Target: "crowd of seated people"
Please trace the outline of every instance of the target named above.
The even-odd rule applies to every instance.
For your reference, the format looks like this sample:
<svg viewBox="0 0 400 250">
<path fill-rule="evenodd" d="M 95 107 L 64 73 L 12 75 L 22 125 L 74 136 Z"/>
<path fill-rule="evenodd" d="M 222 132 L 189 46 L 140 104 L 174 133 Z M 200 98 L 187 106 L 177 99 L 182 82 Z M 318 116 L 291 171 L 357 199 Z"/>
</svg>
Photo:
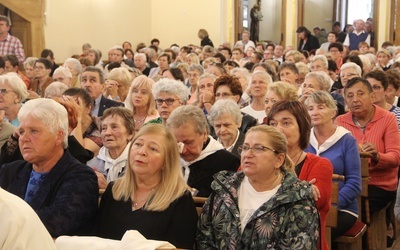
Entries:
<svg viewBox="0 0 400 250">
<path fill-rule="evenodd" d="M 84 43 L 81 55 L 72 55 L 57 69 L 52 50 L 45 49 L 40 58 L 28 57 L 23 63 L 23 72 L 17 67 L 19 58 L 12 53 L 0 57 L 0 114 L 1 121 L 0 188 L 18 196 L 32 207 L 52 237 L 63 235 L 97 236 L 120 241 L 127 230 L 137 230 L 148 239 L 168 241 L 179 248 L 217 249 L 248 248 L 282 248 L 329 249 L 325 234 L 325 225 L 330 205 L 332 174 L 343 175 L 346 181 L 339 184 L 338 227 L 332 230 L 333 241 L 353 226 L 360 214 L 358 200 L 361 190 L 361 167 L 359 152 L 370 156 L 370 180 L 368 187 L 371 213 L 381 210 L 396 199 L 400 158 L 400 66 L 400 49 L 392 45 L 374 49 L 369 32 L 363 30 L 364 22 L 357 20 L 354 24 L 354 31 L 342 32 L 336 22 L 329 33 L 316 26 L 313 36 L 307 27 L 301 26 L 296 30 L 301 41 L 297 50 L 290 46 L 249 40 L 247 30 L 233 47 L 229 42 L 215 48 L 204 28 L 199 31 L 200 46 L 192 44 L 161 49 L 159 40 L 154 38 L 149 45 L 141 43 L 134 47 L 128 41 L 107 50 L 108 60 L 102 61 L 102 52 Z M 198 220 L 194 200 L 194 196 L 209 197 Z M 104 192 L 98 208 L 98 191 Z M 278 219 L 285 210 L 286 215 L 283 221 Z"/>
</svg>

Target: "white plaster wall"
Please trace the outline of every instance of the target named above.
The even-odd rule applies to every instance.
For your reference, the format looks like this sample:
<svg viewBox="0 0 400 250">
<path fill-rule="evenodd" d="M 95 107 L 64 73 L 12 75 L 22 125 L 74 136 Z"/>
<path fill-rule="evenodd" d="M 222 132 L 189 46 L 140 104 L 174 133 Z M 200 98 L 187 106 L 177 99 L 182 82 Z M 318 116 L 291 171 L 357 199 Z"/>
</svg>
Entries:
<svg viewBox="0 0 400 250">
<path fill-rule="evenodd" d="M 74 54 L 80 54 L 82 44 L 89 42 L 95 48 L 100 49 L 103 53 L 103 59 L 107 59 L 107 52 L 109 48 L 115 45 L 121 45 L 126 40 L 131 42 L 134 46 L 139 42 L 143 41 L 149 43 L 151 39 L 150 10 L 150 1 L 136 0 L 70 0 L 66 1 L 60 0 L 47 0 L 46 13 L 45 36 L 46 47 L 52 49 L 55 54 L 56 62 L 61 63 L 67 58 Z"/>
<path fill-rule="evenodd" d="M 197 36 L 198 31 L 201 27 L 207 30 L 215 46 L 219 45 L 225 41 L 233 42 L 233 0 L 83 0 L 71 0 L 67 1 L 57 0 L 47 0 L 46 13 L 45 35 L 46 47 L 53 50 L 58 64 L 74 54 L 81 54 L 81 45 L 87 42 L 95 48 L 100 49 L 103 53 L 103 59 L 107 59 L 107 50 L 114 45 L 120 45 L 125 41 L 130 41 L 134 48 L 140 41 L 149 44 L 152 38 L 159 38 L 163 49 L 175 43 L 181 46 L 192 43 L 200 45 L 200 40 Z"/>
<path fill-rule="evenodd" d="M 160 39 L 162 49 L 171 45 L 171 44 L 176 43 L 181 46 L 193 43 L 194 44 L 200 45 L 200 40 L 197 35 L 198 34 L 198 30 L 202 28 L 207 30 L 210 38 L 216 47 L 222 43 L 221 34 L 225 34 L 225 30 L 221 31 L 221 20 L 224 21 L 224 17 L 221 13 L 221 4 L 223 4 L 223 0 L 151 0 L 151 35 Z"/>
<path fill-rule="evenodd" d="M 333 9 L 333 0 L 306 0 L 304 6 L 304 24 L 313 34 L 313 28 L 317 26 L 324 28 L 329 32 L 332 28 L 332 25 L 335 20 L 334 19 L 332 23 Z"/>
</svg>

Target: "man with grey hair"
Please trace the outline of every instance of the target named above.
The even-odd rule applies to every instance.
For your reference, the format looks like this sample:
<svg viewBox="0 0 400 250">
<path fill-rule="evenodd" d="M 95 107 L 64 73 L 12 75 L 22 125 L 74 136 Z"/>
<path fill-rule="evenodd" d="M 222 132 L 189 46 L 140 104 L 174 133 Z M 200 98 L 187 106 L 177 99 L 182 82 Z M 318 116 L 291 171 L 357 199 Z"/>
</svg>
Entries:
<svg viewBox="0 0 400 250">
<path fill-rule="evenodd" d="M 62 105 L 51 99 L 38 98 L 30 101 L 23 105 L 18 114 L 20 125 L 18 129 L 19 139 L 19 147 L 24 160 L 15 161 L 2 166 L 0 170 L 0 187 L 22 198 L 34 209 L 53 238 L 62 235 L 80 235 L 87 234 L 93 225 L 98 203 L 98 187 L 96 174 L 87 166 L 81 163 L 72 156 L 68 149 L 68 124 L 67 111 Z"/>
<path fill-rule="evenodd" d="M 94 66 L 86 67 L 81 77 L 81 87 L 86 90 L 89 95 L 94 103 L 91 110 L 91 115 L 98 117 L 102 116 L 104 111 L 108 108 L 112 107 L 123 106 L 123 103 L 114 101 L 103 96 L 103 94 L 105 87 L 104 82 L 105 84 L 105 78 L 102 70 Z"/>
<path fill-rule="evenodd" d="M 202 197 L 207 197 L 212 193 L 211 184 L 213 180 L 213 175 L 223 170 L 232 171 L 237 171 L 241 161 L 237 157 L 225 150 L 221 144 L 209 135 L 209 126 L 202 110 L 198 107 L 191 105 L 177 107 L 171 114 L 167 121 L 167 126 L 174 135 L 180 146 L 180 155 L 185 179 L 188 185 L 196 190 L 196 195 Z"/>
<path fill-rule="evenodd" d="M 347 35 L 343 44 L 349 51 L 354 50 L 358 50 L 358 46 L 360 42 L 365 42 L 369 44 L 371 47 L 371 38 L 370 34 L 365 31 L 364 28 L 365 22 L 361 19 L 357 19 L 359 20 L 355 20 L 353 24 L 355 28 L 353 32 Z"/>
<path fill-rule="evenodd" d="M 10 27 L 11 27 L 9 18 L 3 15 L 0 15 L 0 56 L 1 56 L 9 54 L 15 54 L 17 57 L 19 62 L 22 63 L 25 61 L 25 54 L 22 43 L 21 42 L 18 38 L 10 35 L 9 33 Z"/>
</svg>

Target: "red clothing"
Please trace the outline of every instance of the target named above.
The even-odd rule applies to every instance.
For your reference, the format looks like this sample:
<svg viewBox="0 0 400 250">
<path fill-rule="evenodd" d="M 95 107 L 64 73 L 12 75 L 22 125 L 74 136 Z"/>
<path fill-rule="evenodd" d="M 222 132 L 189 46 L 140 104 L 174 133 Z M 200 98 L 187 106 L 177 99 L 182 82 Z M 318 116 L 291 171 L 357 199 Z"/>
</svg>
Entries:
<svg viewBox="0 0 400 250">
<path fill-rule="evenodd" d="M 398 167 L 400 163 L 400 139 L 396 117 L 392 113 L 374 105 L 375 111 L 373 118 L 366 126 L 364 133 L 361 128 L 354 124 L 351 111 L 336 118 L 336 123 L 339 125 L 344 127 L 351 132 L 356 139 L 360 147 L 365 142 L 373 143 L 376 147 L 379 153 L 380 158 L 379 162 L 375 166 L 371 161 L 369 168 L 369 174 L 370 178 L 369 185 L 373 185 L 388 191 L 393 191 L 397 190 L 398 176 Z"/>
<path fill-rule="evenodd" d="M 301 180 L 309 181 L 315 178 L 316 179 L 315 186 L 320 190 L 321 198 L 315 203 L 320 213 L 321 228 L 320 233 L 321 233 L 320 237 L 322 241 L 322 249 L 327 250 L 329 249 L 328 244 L 325 237 L 325 228 L 327 217 L 328 212 L 330 208 L 331 203 L 330 198 L 332 190 L 332 180 L 333 168 L 331 163 L 328 159 L 314 155 L 308 152 L 300 173 L 299 178 Z"/>
</svg>

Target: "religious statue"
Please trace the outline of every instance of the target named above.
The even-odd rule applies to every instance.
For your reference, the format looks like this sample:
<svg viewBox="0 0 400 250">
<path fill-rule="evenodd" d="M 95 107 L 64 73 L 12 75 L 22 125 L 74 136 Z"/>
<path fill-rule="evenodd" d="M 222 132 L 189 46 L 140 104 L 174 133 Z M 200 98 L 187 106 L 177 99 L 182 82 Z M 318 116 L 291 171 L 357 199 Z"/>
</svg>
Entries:
<svg viewBox="0 0 400 250">
<path fill-rule="evenodd" d="M 258 0 L 258 3 L 254 4 L 254 5 L 250 12 L 251 21 L 250 28 L 250 39 L 255 42 L 255 43 L 259 41 L 259 22 L 262 21 L 263 16 L 261 12 L 260 6 L 260 2 Z"/>
</svg>

